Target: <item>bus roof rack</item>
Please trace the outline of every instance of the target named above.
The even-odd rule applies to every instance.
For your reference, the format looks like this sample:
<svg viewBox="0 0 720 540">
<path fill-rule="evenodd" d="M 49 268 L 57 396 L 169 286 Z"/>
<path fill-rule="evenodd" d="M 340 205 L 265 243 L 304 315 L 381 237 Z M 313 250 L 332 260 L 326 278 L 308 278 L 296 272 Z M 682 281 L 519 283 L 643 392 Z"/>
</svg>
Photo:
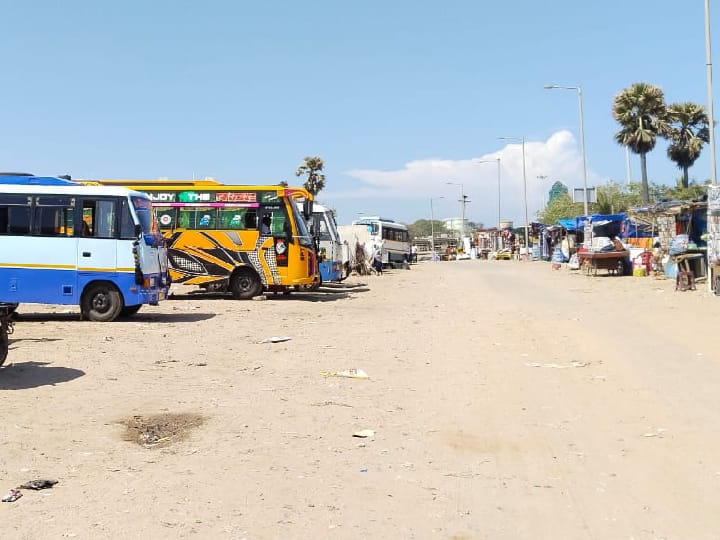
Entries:
<svg viewBox="0 0 720 540">
<path fill-rule="evenodd" d="M 14 174 L 16 175 L 0 174 L 0 184 L 5 185 L 31 185 L 54 186 L 59 186 L 78 185 L 77 182 L 56 177 L 37 177 L 32 175 Z"/>
<path fill-rule="evenodd" d="M 18 172 L 0 172 L 0 176 L 34 176 L 34 175 L 30 173 Z"/>
</svg>

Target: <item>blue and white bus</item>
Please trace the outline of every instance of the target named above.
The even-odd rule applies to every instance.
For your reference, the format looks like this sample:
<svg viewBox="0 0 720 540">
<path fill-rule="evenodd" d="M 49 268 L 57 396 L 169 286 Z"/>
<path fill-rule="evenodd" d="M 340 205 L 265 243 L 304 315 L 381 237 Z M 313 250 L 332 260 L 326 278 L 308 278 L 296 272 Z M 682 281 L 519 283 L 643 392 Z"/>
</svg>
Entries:
<svg viewBox="0 0 720 540">
<path fill-rule="evenodd" d="M 123 188 L 83 184 L 55 177 L 38 177 L 27 174 L 0 174 L 0 303 L 25 303 L 79 305 L 83 319 L 95 321 L 111 321 L 120 316 L 131 316 L 145 304 L 155 305 L 167 296 L 169 281 L 166 247 L 150 200 L 146 195 Z"/>
</svg>

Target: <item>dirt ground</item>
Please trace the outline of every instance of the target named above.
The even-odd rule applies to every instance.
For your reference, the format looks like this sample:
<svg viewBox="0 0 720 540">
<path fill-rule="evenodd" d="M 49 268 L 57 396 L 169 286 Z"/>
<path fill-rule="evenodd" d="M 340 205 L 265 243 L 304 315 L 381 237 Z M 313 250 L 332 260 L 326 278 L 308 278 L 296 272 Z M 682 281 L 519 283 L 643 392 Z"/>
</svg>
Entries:
<svg viewBox="0 0 720 540">
<path fill-rule="evenodd" d="M 344 539 L 348 538 L 531 539 L 717 539 L 720 535 L 717 490 L 720 484 L 720 300 L 705 290 L 675 292 L 673 283 L 648 277 L 589 277 L 567 270 L 553 271 L 548 263 L 507 261 L 460 261 L 420 264 L 309 293 L 242 302 L 220 297 L 181 294 L 126 321 L 101 323 L 79 322 L 76 309 L 21 306 L 6 366 L 0 370 L 0 493 L 33 479 L 58 479 L 56 486 L 40 491 L 23 490 L 20 500 L 0 504 L 1 537 L 14 539 L 113 538 Z M 332 376 L 348 368 L 365 371 L 367 379 Z M 135 434 L 159 417 L 163 421 L 138 439 Z M 354 437 L 360 430 L 373 430 L 374 436 Z M 289 337 L 273 344 L 267 337 Z"/>
</svg>

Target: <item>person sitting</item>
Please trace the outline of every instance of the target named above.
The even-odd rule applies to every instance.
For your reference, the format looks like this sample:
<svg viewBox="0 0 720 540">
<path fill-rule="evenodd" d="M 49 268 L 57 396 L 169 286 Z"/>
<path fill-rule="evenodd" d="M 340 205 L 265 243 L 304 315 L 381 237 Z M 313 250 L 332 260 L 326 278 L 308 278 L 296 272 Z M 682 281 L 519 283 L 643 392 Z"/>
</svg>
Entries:
<svg viewBox="0 0 720 540">
<path fill-rule="evenodd" d="M 271 233 L 271 215 L 267 213 L 263 215 L 262 221 L 260 229 L 260 234 L 263 235 L 270 235 Z"/>
</svg>

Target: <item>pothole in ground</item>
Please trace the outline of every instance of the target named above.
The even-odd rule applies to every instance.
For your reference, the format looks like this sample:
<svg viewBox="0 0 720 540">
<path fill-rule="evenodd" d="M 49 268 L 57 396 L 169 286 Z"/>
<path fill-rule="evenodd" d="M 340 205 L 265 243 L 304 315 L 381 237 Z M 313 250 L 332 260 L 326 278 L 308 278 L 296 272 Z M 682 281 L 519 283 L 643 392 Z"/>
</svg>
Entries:
<svg viewBox="0 0 720 540">
<path fill-rule="evenodd" d="M 154 415 L 135 415 L 121 422 L 126 426 L 124 439 L 147 448 L 154 448 L 168 445 L 185 439 L 193 429 L 200 427 L 205 422 L 205 417 L 201 415 L 192 413 L 162 413 Z"/>
</svg>

